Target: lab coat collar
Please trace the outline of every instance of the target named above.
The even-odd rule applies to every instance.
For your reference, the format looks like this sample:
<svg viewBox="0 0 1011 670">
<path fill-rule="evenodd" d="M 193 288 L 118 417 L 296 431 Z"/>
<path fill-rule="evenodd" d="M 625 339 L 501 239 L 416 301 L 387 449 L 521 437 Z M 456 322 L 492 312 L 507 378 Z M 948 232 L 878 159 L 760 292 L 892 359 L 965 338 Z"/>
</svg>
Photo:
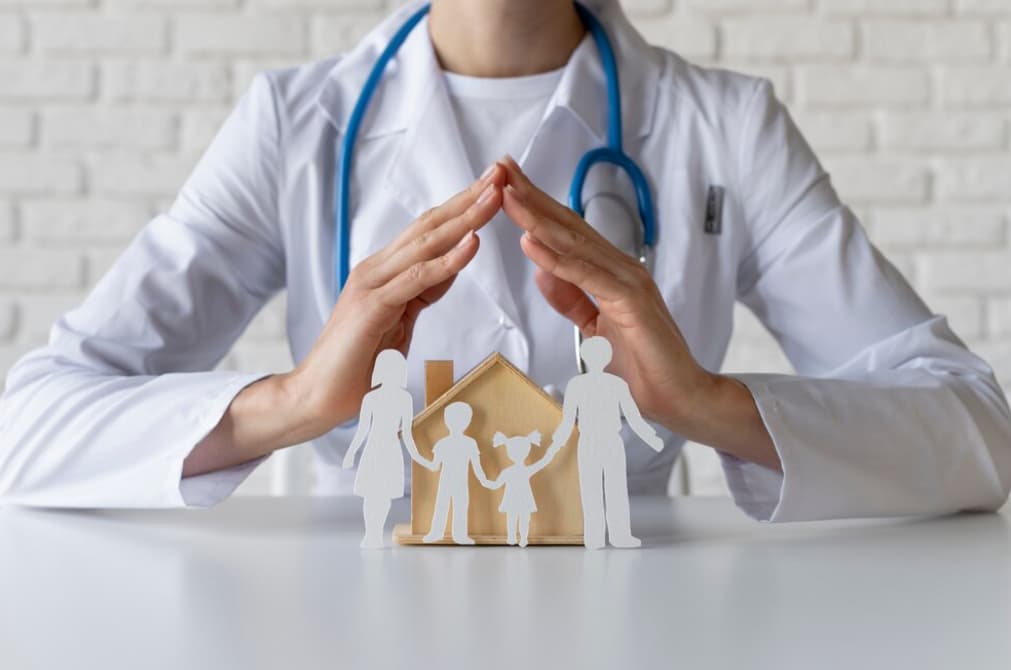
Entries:
<svg viewBox="0 0 1011 670">
<path fill-rule="evenodd" d="M 648 136 L 652 129 L 659 80 L 663 66 L 660 53 L 651 47 L 629 22 L 617 0 L 584 0 L 584 4 L 598 17 L 609 37 L 618 66 L 623 125 L 623 138 L 627 140 Z M 569 110 L 589 130 L 598 144 L 606 142 L 608 110 L 606 99 L 606 82 L 600 56 L 591 35 L 588 33 L 572 55 L 560 81 L 555 100 L 556 106 Z"/>
<path fill-rule="evenodd" d="M 412 31 L 396 56 L 389 62 L 359 130 L 359 140 L 381 136 L 405 130 L 416 115 L 416 104 L 426 93 L 426 87 L 431 79 L 429 71 L 433 66 L 425 51 L 432 53 L 426 19 Z M 354 49 L 339 58 L 325 79 L 317 98 L 318 107 L 340 133 L 344 134 L 353 109 L 358 100 L 366 79 L 379 56 L 397 30 L 425 2 L 411 2 L 394 12 L 363 38 Z M 438 70 L 438 62 L 433 65 Z"/>
<path fill-rule="evenodd" d="M 418 108 L 432 91 L 434 75 L 442 75 L 429 38 L 426 19 L 412 32 L 396 57 L 390 62 L 360 130 L 360 139 L 378 137 L 409 129 L 419 123 Z M 617 0 L 584 0 L 584 4 L 598 17 L 608 33 L 618 62 L 625 140 L 643 137 L 651 132 L 659 80 L 663 66 L 660 53 L 651 47 L 629 22 Z M 339 131 L 343 132 L 368 74 L 379 55 L 396 31 L 424 2 L 416 1 L 401 7 L 363 38 L 353 50 L 339 59 L 329 73 L 317 98 L 321 111 Z M 604 74 L 595 45 L 588 35 L 571 56 L 552 104 L 566 109 L 579 119 L 601 144 L 606 137 L 607 111 Z"/>
</svg>

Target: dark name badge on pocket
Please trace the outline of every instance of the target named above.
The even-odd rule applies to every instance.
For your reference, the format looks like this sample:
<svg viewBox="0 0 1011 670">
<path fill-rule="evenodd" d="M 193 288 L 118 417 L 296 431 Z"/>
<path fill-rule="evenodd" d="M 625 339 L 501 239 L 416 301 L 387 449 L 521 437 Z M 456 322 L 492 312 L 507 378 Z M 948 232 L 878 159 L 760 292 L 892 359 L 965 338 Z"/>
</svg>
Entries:
<svg viewBox="0 0 1011 670">
<path fill-rule="evenodd" d="M 706 234 L 719 235 L 722 231 L 723 207 L 724 203 L 725 189 L 721 186 L 713 185 L 709 187 L 706 200 L 706 207 L 704 223 L 704 231 Z"/>
</svg>

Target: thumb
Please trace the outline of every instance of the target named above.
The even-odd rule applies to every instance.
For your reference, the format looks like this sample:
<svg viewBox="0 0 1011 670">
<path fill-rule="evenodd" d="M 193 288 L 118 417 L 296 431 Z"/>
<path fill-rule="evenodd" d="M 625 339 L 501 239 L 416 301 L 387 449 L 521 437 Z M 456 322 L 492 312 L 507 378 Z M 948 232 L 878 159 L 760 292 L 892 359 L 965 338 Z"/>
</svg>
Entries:
<svg viewBox="0 0 1011 670">
<path fill-rule="evenodd" d="M 593 336 L 596 332 L 596 322 L 599 311 L 587 294 L 575 285 L 538 268 L 535 273 L 535 282 L 543 296 L 552 308 L 569 320 L 580 329 L 584 336 Z"/>
</svg>

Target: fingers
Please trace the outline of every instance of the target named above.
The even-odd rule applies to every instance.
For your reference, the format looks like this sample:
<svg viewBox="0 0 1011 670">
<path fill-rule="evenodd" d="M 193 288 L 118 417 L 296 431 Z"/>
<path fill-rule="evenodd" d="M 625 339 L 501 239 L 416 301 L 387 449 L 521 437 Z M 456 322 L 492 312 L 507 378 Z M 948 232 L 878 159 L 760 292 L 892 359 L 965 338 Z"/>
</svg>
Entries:
<svg viewBox="0 0 1011 670">
<path fill-rule="evenodd" d="M 434 228 L 420 232 L 412 241 L 388 252 L 386 258 L 379 260 L 378 264 L 370 269 L 367 283 L 374 287 L 381 286 L 414 265 L 440 257 L 452 249 L 468 234 L 477 231 L 490 221 L 502 206 L 502 191 L 495 183 L 489 183 L 474 201 L 466 209 Z"/>
<path fill-rule="evenodd" d="M 545 193 L 532 183 L 512 157 L 507 156 L 499 163 L 507 172 L 506 176 L 508 183 L 530 207 L 568 227 L 578 229 L 585 227 L 594 234 L 597 233 L 572 210 Z"/>
<path fill-rule="evenodd" d="M 511 157 L 507 156 L 500 163 L 506 171 L 508 184 L 505 188 L 530 210 L 545 221 L 545 225 L 554 224 L 549 226 L 564 240 L 566 235 L 560 231 L 569 230 L 569 235 L 577 239 L 585 239 L 599 253 L 603 253 L 623 262 L 627 260 L 627 255 L 615 247 L 593 227 L 567 206 L 560 203 L 537 187 L 522 171 L 518 164 Z M 551 244 L 540 235 L 534 235 L 543 242 Z"/>
<path fill-rule="evenodd" d="M 536 239 L 559 253 L 579 256 L 583 257 L 599 253 L 598 249 L 590 249 L 595 246 L 582 230 L 562 224 L 548 215 L 544 215 L 530 207 L 527 201 L 511 183 L 503 191 L 503 208 L 514 223 Z"/>
<path fill-rule="evenodd" d="M 456 279 L 455 275 L 445 281 L 424 291 L 406 303 L 401 321 L 404 325 L 403 340 L 409 343 L 413 337 L 414 328 L 418 317 L 422 311 L 437 301 L 447 292 Z"/>
<path fill-rule="evenodd" d="M 560 314 L 577 326 L 586 338 L 592 336 L 596 333 L 596 320 L 599 312 L 596 306 L 585 293 L 573 284 L 558 278 L 539 267 L 535 273 L 535 282 L 548 303 Z"/>
<path fill-rule="evenodd" d="M 478 237 L 472 231 L 468 231 L 457 245 L 441 256 L 417 262 L 404 270 L 376 291 L 376 298 L 384 305 L 390 308 L 401 309 L 411 301 L 427 292 L 448 282 L 473 259 L 477 252 L 479 244 Z"/>
<path fill-rule="evenodd" d="M 504 185 L 506 177 L 505 167 L 497 163 L 488 167 L 482 175 L 475 182 L 443 203 L 425 212 L 399 235 L 387 249 L 394 251 L 412 242 L 421 235 L 439 227 L 443 224 L 467 211 L 479 198 L 490 184 L 500 188 Z"/>
<path fill-rule="evenodd" d="M 509 217 L 530 236 L 560 256 L 573 257 L 601 267 L 606 267 L 611 273 L 629 286 L 633 286 L 637 276 L 634 259 L 619 250 L 597 234 L 591 227 L 580 219 L 581 224 L 578 228 L 561 224 L 550 216 L 533 210 L 526 199 L 510 184 L 503 192 L 503 207 Z"/>
<path fill-rule="evenodd" d="M 597 265 L 583 258 L 562 255 L 546 246 L 528 233 L 521 237 L 521 247 L 525 255 L 541 269 L 557 278 L 565 281 L 601 300 L 618 300 L 629 292 L 629 287 L 611 273 Z"/>
</svg>

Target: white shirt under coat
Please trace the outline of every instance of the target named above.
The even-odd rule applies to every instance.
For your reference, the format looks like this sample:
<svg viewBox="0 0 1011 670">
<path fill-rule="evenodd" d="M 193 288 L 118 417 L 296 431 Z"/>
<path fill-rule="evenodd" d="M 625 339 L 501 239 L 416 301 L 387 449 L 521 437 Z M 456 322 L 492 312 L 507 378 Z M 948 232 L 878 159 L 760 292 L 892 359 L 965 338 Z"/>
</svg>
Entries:
<svg viewBox="0 0 1011 670">
<path fill-rule="evenodd" d="M 934 316 L 890 263 L 873 248 L 852 212 L 841 204 L 828 177 L 765 80 L 693 66 L 671 52 L 646 45 L 612 0 L 590 1 L 613 41 L 621 74 L 625 146 L 652 182 L 659 222 L 653 274 L 696 359 L 711 371 L 720 369 L 731 334 L 734 302 L 746 303 L 779 341 L 798 375 L 743 375 L 782 459 L 784 474 L 728 457 L 722 460 L 735 500 L 749 515 L 775 521 L 949 512 L 999 507 L 1011 487 L 1011 420 L 1008 405 L 988 365 L 964 346 L 942 317 Z M 287 334 L 295 361 L 305 357 L 334 306 L 334 175 L 336 154 L 351 108 L 380 49 L 417 3 L 398 10 L 345 56 L 260 75 L 231 115 L 169 209 L 145 227 L 80 307 L 58 320 L 46 347 L 28 355 L 11 370 L 0 409 L 0 501 L 16 504 L 83 507 L 167 507 L 211 504 L 224 498 L 262 461 L 180 481 L 183 460 L 217 422 L 236 393 L 261 375 L 212 370 L 259 309 L 280 290 L 288 288 Z M 414 31 L 387 72 L 359 137 L 351 182 L 353 263 L 382 248 L 418 215 L 467 185 L 474 175 L 424 23 Z M 483 234 L 481 250 L 446 296 L 418 320 L 409 361 L 412 393 L 421 403 L 424 360 L 452 358 L 461 372 L 498 350 L 543 385 L 563 386 L 575 371 L 570 324 L 543 302 L 514 294 L 505 265 L 517 255 Z M 520 163 L 535 182 L 563 203 L 578 157 L 605 141 L 604 82 L 596 47 L 586 38 L 565 67 Z M 587 218 L 624 246 L 639 229 L 628 185 L 609 168 L 597 167 L 587 183 Z M 629 439 L 629 483 L 635 492 L 662 492 L 682 440 L 666 433 L 667 447 L 660 455 Z M 314 443 L 322 464 L 338 468 L 352 430 L 339 428 Z M 707 190 L 714 184 L 727 190 L 721 234 L 703 231 Z"/>
</svg>

